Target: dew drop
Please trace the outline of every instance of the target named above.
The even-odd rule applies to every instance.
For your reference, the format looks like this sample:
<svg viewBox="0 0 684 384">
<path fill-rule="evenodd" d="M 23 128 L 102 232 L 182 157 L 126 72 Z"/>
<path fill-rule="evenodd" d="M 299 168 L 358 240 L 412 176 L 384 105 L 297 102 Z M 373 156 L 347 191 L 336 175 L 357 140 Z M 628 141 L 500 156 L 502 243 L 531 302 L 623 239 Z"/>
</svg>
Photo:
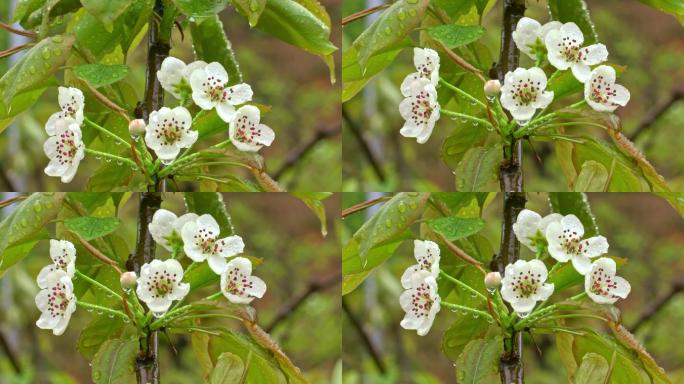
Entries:
<svg viewBox="0 0 684 384">
<path fill-rule="evenodd" d="M 475 313 L 471 316 L 474 316 L 472 317 L 476 319 L 479 318 L 479 314 Z"/>
<path fill-rule="evenodd" d="M 490 294 L 494 294 L 494 293 L 496 290 L 496 288 L 487 288 L 487 290 Z"/>
<path fill-rule="evenodd" d="M 390 28 L 389 26 L 385 28 L 384 31 L 386 35 L 391 35 L 392 31 L 391 26 Z"/>
<path fill-rule="evenodd" d="M 31 74 L 36 74 L 37 72 L 37 68 L 36 70 L 35 66 L 31 65 L 29 68 L 29 70 Z"/>
<path fill-rule="evenodd" d="M 254 12 L 258 11 L 259 7 L 259 5 L 257 1 L 255 0 L 251 0 L 253 1 L 250 1 L 249 7 L 252 12 Z"/>
<path fill-rule="evenodd" d="M 398 206 L 398 211 L 402 213 L 406 211 L 406 206 L 404 202 L 400 202 Z"/>
<path fill-rule="evenodd" d="M 387 219 L 385 223 L 385 225 L 388 229 L 392 227 L 392 221 L 389 219 Z"/>
<path fill-rule="evenodd" d="M 50 50 L 47 48 L 45 48 L 41 53 L 42 58 L 46 60 L 49 60 L 51 56 Z"/>
<path fill-rule="evenodd" d="M 526 318 L 529 314 L 529 312 L 518 312 L 517 314 L 519 318 Z"/>
<path fill-rule="evenodd" d="M 529 122 L 529 120 L 518 120 L 516 121 L 518 125 L 522 127 L 523 126 L 527 125 Z"/>
<path fill-rule="evenodd" d="M 496 97 L 497 96 L 486 96 L 486 98 L 490 101 L 494 101 Z"/>
<path fill-rule="evenodd" d="M 414 9 L 410 9 L 408 12 L 409 16 L 414 17 L 417 15 L 417 11 Z"/>
<path fill-rule="evenodd" d="M 109 314 L 108 317 L 108 318 L 112 318 L 115 316 L 113 314 Z"/>
<path fill-rule="evenodd" d="M 399 19 L 400 20 L 404 20 L 406 17 L 406 13 L 402 8 L 400 11 L 399 9 L 398 15 L 397 15 Z"/>
<path fill-rule="evenodd" d="M 61 35 L 57 35 L 52 37 L 52 41 L 55 43 L 59 43 L 58 44 L 63 42 L 63 37 Z"/>
<path fill-rule="evenodd" d="M 101 315 L 103 314 L 103 311 L 101 310 L 96 310 L 96 314 Z"/>
<path fill-rule="evenodd" d="M 159 318 L 163 316 L 166 312 L 154 312 L 153 310 L 153 315 L 155 318 Z"/>
<path fill-rule="evenodd" d="M 37 204 L 33 206 L 33 210 L 37 213 L 40 213 L 42 210 L 42 206 L 39 204 Z"/>
</svg>

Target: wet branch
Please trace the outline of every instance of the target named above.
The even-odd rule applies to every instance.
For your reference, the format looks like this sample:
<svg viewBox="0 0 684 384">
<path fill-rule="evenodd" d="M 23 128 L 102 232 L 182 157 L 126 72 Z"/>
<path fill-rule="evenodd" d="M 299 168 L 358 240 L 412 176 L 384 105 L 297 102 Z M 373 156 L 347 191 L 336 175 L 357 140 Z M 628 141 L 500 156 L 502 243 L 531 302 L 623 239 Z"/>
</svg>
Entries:
<svg viewBox="0 0 684 384">
<path fill-rule="evenodd" d="M 385 182 L 385 175 L 383 170 L 379 162 L 376 158 L 370 147 L 363 136 L 358 126 L 355 121 L 351 118 L 346 110 L 343 105 L 342 110 L 342 116 L 344 121 L 346 121 L 348 127 L 356 139 L 363 153 L 371 165 L 373 170 L 377 177 L 381 182 Z"/>
<path fill-rule="evenodd" d="M 667 305 L 679 294 L 684 292 L 684 283 L 675 283 L 667 294 L 656 301 L 651 303 L 642 314 L 636 322 L 632 325 L 631 329 L 632 333 L 636 333 L 640 328 L 651 320 L 661 309 Z"/>
<path fill-rule="evenodd" d="M 363 344 L 363 345 L 371 356 L 374 363 L 379 372 L 384 375 L 386 372 L 386 368 L 381 355 L 373 343 L 360 322 L 353 313 L 343 297 L 341 300 L 342 302 L 342 308 L 350 322 L 358 334 Z"/>
<path fill-rule="evenodd" d="M 294 149 L 291 153 L 287 155 L 286 159 L 279 169 L 273 174 L 273 180 L 279 180 L 283 175 L 283 174 L 296 165 L 301 160 L 305 157 L 307 153 L 313 149 L 318 143 L 329 138 L 332 138 L 340 133 L 340 127 L 336 125 L 333 129 L 325 128 L 318 129 L 313 137 L 306 142 Z"/>
<path fill-rule="evenodd" d="M 657 106 L 648 112 L 644 117 L 637 128 L 630 137 L 630 140 L 634 142 L 639 136 L 645 132 L 661 117 L 665 114 L 679 101 L 684 99 L 684 90 L 675 90 L 666 102 Z"/>
</svg>

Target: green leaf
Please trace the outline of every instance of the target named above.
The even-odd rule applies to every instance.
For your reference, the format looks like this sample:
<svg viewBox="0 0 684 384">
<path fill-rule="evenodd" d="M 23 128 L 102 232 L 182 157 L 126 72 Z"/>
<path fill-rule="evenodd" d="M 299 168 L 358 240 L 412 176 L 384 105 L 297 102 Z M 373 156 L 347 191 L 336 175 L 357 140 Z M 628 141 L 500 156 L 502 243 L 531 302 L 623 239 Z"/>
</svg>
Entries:
<svg viewBox="0 0 684 384">
<path fill-rule="evenodd" d="M 586 2 L 583 0 L 548 0 L 548 7 L 553 19 L 563 23 L 572 22 L 576 23 L 584 34 L 584 46 L 596 43 L 598 39 L 593 22 L 590 17 Z"/>
<path fill-rule="evenodd" d="M 212 359 L 216 364 L 220 355 L 226 352 L 232 353 L 244 361 L 250 360 L 245 383 L 263 383 L 284 384 L 288 381 L 280 369 L 279 365 L 268 351 L 246 336 L 230 331 L 225 331 L 219 336 L 211 337 L 209 343 L 209 352 Z"/>
<path fill-rule="evenodd" d="M 380 265 L 392 256 L 401 244 L 401 241 L 395 241 L 388 244 L 377 246 L 370 250 L 366 256 L 366 265 L 364 266 L 359 257 L 358 242 L 353 239 L 343 247 L 342 266 L 343 279 L 342 286 L 342 295 L 346 295 L 355 289 Z"/>
<path fill-rule="evenodd" d="M 239 66 L 230 42 L 227 38 L 221 21 L 216 14 L 209 17 L 200 19 L 190 24 L 190 29 L 193 41 L 193 46 L 196 58 L 209 62 L 218 62 L 222 64 L 226 70 L 229 76 L 229 84 L 236 84 L 242 82 L 242 75 L 240 71 Z M 225 130 L 225 122 L 223 126 Z"/>
<path fill-rule="evenodd" d="M 560 358 L 567 372 L 568 381 L 574 381 L 575 374 L 578 368 L 577 363 L 574 357 L 572 349 L 572 345 L 574 341 L 574 335 L 562 332 L 557 332 L 555 337 L 556 341 L 556 346 L 559 353 Z"/>
<path fill-rule="evenodd" d="M 573 349 L 576 361 L 581 361 L 584 355 L 588 353 L 594 353 L 598 354 L 608 361 L 612 361 L 613 355 L 615 353 L 615 361 L 610 383 L 641 383 L 646 384 L 651 382 L 646 373 L 641 367 L 641 363 L 637 360 L 632 351 L 619 344 L 614 338 L 608 335 L 598 333 L 592 330 L 585 329 L 583 336 L 576 335 L 574 338 Z"/>
<path fill-rule="evenodd" d="M 227 7 L 229 0 L 173 0 L 174 3 L 182 13 L 189 17 L 204 17 L 215 16 Z"/>
<path fill-rule="evenodd" d="M 658 365 L 652 356 L 648 353 L 644 347 L 630 331 L 625 328 L 622 324 L 616 323 L 609 323 L 611 329 L 615 337 L 621 344 L 635 352 L 636 352 L 638 359 L 643 365 L 643 367 L 652 380 L 652 384 L 673 384 L 672 380 L 667 375 L 664 369 Z"/>
<path fill-rule="evenodd" d="M 257 25 L 259 19 L 262 13 L 266 6 L 267 0 L 230 0 L 236 7 L 240 9 L 246 14 L 250 27 Z"/>
<path fill-rule="evenodd" d="M 475 147 L 470 149 L 465 153 L 463 158 L 456 168 L 456 186 L 458 191 L 492 191 L 497 190 L 496 182 L 498 178 L 498 172 L 500 164 L 503 159 L 503 152 L 501 143 L 496 145 L 481 147 Z"/>
<path fill-rule="evenodd" d="M 443 217 L 428 221 L 428 225 L 435 231 L 444 235 L 448 240 L 453 241 L 470 236 L 478 232 L 483 228 L 485 224 L 484 220 L 477 218 L 444 217 Z"/>
<path fill-rule="evenodd" d="M 484 145 L 489 133 L 484 129 L 478 129 L 469 124 L 457 124 L 452 132 L 442 144 L 441 155 L 443 161 L 450 169 L 454 170 L 458 168 L 458 164 L 462 161 L 464 156 L 470 149 Z"/>
<path fill-rule="evenodd" d="M 5 104 L 9 103 L 14 96 L 23 91 L 35 88 L 45 81 L 63 65 L 70 53 L 70 49 L 74 42 L 74 35 L 57 35 L 52 37 L 41 40 L 34 46 L 24 53 L 21 59 L 4 74 L 0 80 L 0 91 Z"/>
<path fill-rule="evenodd" d="M 489 327 L 489 324 L 481 319 L 476 319 L 471 316 L 457 316 L 455 321 L 449 327 L 445 332 L 442 338 L 442 349 L 447 357 L 452 361 L 457 361 L 467 344 L 473 340 L 482 338 Z"/>
<path fill-rule="evenodd" d="M 465 347 L 458 359 L 456 364 L 458 372 L 458 382 L 462 384 L 471 384 L 492 383 L 498 381 L 498 369 L 500 356 L 503 352 L 503 337 L 499 335 L 492 338 L 488 338 L 471 340 Z"/>
<path fill-rule="evenodd" d="M 87 185 L 87 190 L 91 192 L 109 192 L 114 191 L 129 190 L 128 186 L 132 181 L 134 174 L 131 168 L 127 166 L 121 166 L 114 163 L 105 163 L 89 178 Z"/>
<path fill-rule="evenodd" d="M 400 42 L 419 25 L 423 18 L 429 2 L 428 0 L 398 0 L 380 14 L 380 16 L 354 41 L 353 46 L 358 52 L 358 61 L 361 67 L 366 70 L 371 57 L 378 52 L 384 51 Z"/>
<path fill-rule="evenodd" d="M 652 7 L 662 12 L 668 13 L 673 15 L 679 19 L 680 23 L 684 23 L 684 3 L 680 0 L 638 0 L 642 3 Z"/>
<path fill-rule="evenodd" d="M 113 65 L 95 64 L 85 64 L 73 68 L 72 70 L 75 76 L 87 82 L 95 88 L 97 88 L 117 82 L 121 80 L 127 76 L 129 69 L 128 65 L 118 64 Z"/>
<path fill-rule="evenodd" d="M 61 208 L 62 201 L 64 197 L 64 193 L 46 193 L 33 193 L 25 200 L 15 206 L 13 210 L 0 224 L 0 261 L 0 278 L 5 271 L 25 257 L 39 239 L 46 238 L 45 226 L 56 217 Z"/>
<path fill-rule="evenodd" d="M 188 211 L 196 213 L 197 215 L 210 214 L 217 222 L 221 230 L 221 237 L 226 237 L 234 234 L 234 230 L 232 225 L 231 218 L 226 209 L 222 194 L 218 193 L 210 193 L 185 193 L 184 196 Z"/>
<path fill-rule="evenodd" d="M 113 21 L 123 13 L 124 13 L 131 4 L 133 0 L 81 0 L 82 5 L 89 13 L 102 22 L 106 30 L 109 32 L 113 32 Z"/>
<path fill-rule="evenodd" d="M 607 185 L 609 180 L 609 172 L 603 165 L 593 160 L 589 160 L 582 164 L 581 170 L 575 181 L 574 190 L 584 192 L 603 192 L 607 189 Z"/>
<path fill-rule="evenodd" d="M 119 337 L 123 331 L 124 325 L 120 318 L 110 318 L 106 316 L 99 316 L 92 321 L 82 330 L 78 340 L 78 348 L 82 355 L 88 360 L 92 360 L 95 355 L 98 351 L 103 343 L 109 339 Z"/>
<path fill-rule="evenodd" d="M 94 357 L 92 363 L 92 379 L 95 384 L 127 384 L 135 381 L 135 375 L 134 371 L 135 365 L 135 360 L 138 350 L 138 337 L 134 336 L 126 339 L 111 339 L 104 342 Z"/>
<path fill-rule="evenodd" d="M 303 49 L 308 52 L 319 55 L 331 55 L 337 48 L 330 42 L 330 27 L 326 24 L 326 20 L 323 20 L 304 6 L 292 0 L 267 0 L 265 7 L 255 27 L 285 42 Z M 240 4 L 234 3 L 240 14 L 244 16 L 249 14 L 248 9 L 242 8 Z"/>
<path fill-rule="evenodd" d="M 472 26 L 454 25 L 450 24 L 448 25 L 439 25 L 429 28 L 428 29 L 428 33 L 435 39 L 441 42 L 449 48 L 452 49 L 469 44 L 479 39 L 484 34 L 485 30 L 482 26 Z"/>
<path fill-rule="evenodd" d="M 230 384 L 239 383 L 245 369 L 245 365 L 239 357 L 229 352 L 223 352 L 217 359 L 216 365 L 211 374 L 209 381 L 210 384 Z"/>
<path fill-rule="evenodd" d="M 359 64 L 357 54 L 357 50 L 353 45 L 344 51 L 342 59 L 342 79 L 343 83 L 342 96 L 342 102 L 348 101 L 364 88 L 368 81 L 391 64 L 402 50 L 404 48 L 408 47 L 412 44 L 409 39 L 404 39 L 398 43 L 388 47 L 384 50 L 377 52 L 370 57 L 364 71 Z"/>
<path fill-rule="evenodd" d="M 590 160 L 596 161 L 601 164 L 607 169 L 612 171 L 610 181 L 608 188 L 608 192 L 626 192 L 651 191 L 648 185 L 641 177 L 641 171 L 635 166 L 634 161 L 611 145 L 592 137 L 582 137 L 583 144 L 576 143 L 573 147 L 572 159 L 576 169 L 580 169 L 581 165 Z"/>
<path fill-rule="evenodd" d="M 326 237 L 327 234 L 327 224 L 325 208 L 323 201 L 324 200 L 332 195 L 332 192 L 291 192 L 291 194 L 299 199 L 307 205 L 313 212 L 319 220 L 321 225 L 321 234 Z"/>
<path fill-rule="evenodd" d="M 203 378 L 206 380 L 209 376 L 213 370 L 214 366 L 208 351 L 209 339 L 209 335 L 205 333 L 199 332 L 194 332 L 190 335 L 191 339 L 192 350 L 203 373 Z"/>
<path fill-rule="evenodd" d="M 559 213 L 563 215 L 573 214 L 579 218 L 583 225 L 585 230 L 584 237 L 586 238 L 598 235 L 599 231 L 596 221 L 591 209 L 588 199 L 584 193 L 572 192 L 550 192 L 548 198 L 553 212 Z"/>
<path fill-rule="evenodd" d="M 99 217 L 84 216 L 68 219 L 64 221 L 66 228 L 80 235 L 83 239 L 88 240 L 103 237 L 117 230 L 121 223 L 119 219 L 115 217 Z"/>
<path fill-rule="evenodd" d="M 583 356 L 581 364 L 576 373 L 575 380 L 575 384 L 605 384 L 609 378 L 609 365 L 607 360 L 600 355 L 593 353 L 588 353 Z"/>
<path fill-rule="evenodd" d="M 7 106 L 1 99 L 0 102 L 0 134 L 13 122 L 15 117 L 35 104 L 37 100 L 41 97 L 47 88 L 46 86 L 40 86 L 37 88 L 23 91 L 14 95 Z M 41 84 L 44 85 L 49 84 L 49 80 Z"/>
</svg>

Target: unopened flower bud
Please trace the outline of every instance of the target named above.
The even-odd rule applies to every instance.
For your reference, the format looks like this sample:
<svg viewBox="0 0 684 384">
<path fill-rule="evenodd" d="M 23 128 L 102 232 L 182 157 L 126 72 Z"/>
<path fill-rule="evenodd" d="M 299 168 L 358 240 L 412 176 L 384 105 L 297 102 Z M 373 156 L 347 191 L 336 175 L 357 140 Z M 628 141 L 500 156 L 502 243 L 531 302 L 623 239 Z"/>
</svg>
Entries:
<svg viewBox="0 0 684 384">
<path fill-rule="evenodd" d="M 484 279 L 484 284 L 486 288 L 489 292 L 493 292 L 501 286 L 501 282 L 502 278 L 499 272 L 490 272 L 488 273 L 487 273 Z"/>
<path fill-rule="evenodd" d="M 144 120 L 142 119 L 134 119 L 136 120 L 132 120 L 129 124 L 129 132 L 132 137 L 136 137 L 140 136 L 145 133 L 146 124 Z"/>
<path fill-rule="evenodd" d="M 496 97 L 497 96 L 501 93 L 501 83 L 497 80 L 488 80 L 484 85 L 484 90 L 485 96 L 491 99 Z"/>
<path fill-rule="evenodd" d="M 128 292 L 137 285 L 137 276 L 135 272 L 129 271 L 121 274 L 120 281 L 122 288 L 125 292 Z"/>
</svg>

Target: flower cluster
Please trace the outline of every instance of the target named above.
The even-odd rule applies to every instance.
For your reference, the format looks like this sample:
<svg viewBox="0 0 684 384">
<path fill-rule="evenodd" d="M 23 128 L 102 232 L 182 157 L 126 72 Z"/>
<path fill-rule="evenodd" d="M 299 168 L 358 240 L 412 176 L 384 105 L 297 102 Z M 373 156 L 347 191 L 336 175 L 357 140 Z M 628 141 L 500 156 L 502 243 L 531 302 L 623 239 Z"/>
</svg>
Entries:
<svg viewBox="0 0 684 384">
<path fill-rule="evenodd" d="M 426 143 L 433 131 L 435 124 L 440 119 L 440 106 L 437 100 L 436 86 L 439 81 L 439 73 L 440 59 L 436 51 L 428 48 L 414 48 L 414 64 L 417 71 L 406 76 L 401 85 L 400 89 L 404 99 L 399 106 L 400 113 L 405 122 L 399 133 L 403 136 L 416 139 L 419 144 Z"/>
<path fill-rule="evenodd" d="M 631 289 L 629 283 L 623 278 L 616 275 L 616 264 L 611 258 L 601 257 L 594 261 L 591 260 L 607 253 L 609 245 L 605 237 L 599 236 L 584 238 L 584 227 L 579 219 L 573 214 L 566 215 L 552 214 L 542 218 L 538 213 L 525 209 L 518 214 L 513 229 L 517 239 L 539 256 L 544 250 L 559 263 L 571 262 L 575 270 L 585 278 L 585 291 L 592 300 L 601 304 L 612 304 L 620 298 L 626 298 Z M 536 259 L 529 261 L 519 260 L 506 267 L 501 289 L 502 298 L 508 302 L 523 317 L 533 309 L 537 301 L 546 300 L 553 292 L 553 284 L 545 283 L 548 276 L 547 268 L 541 260 Z"/>
<path fill-rule="evenodd" d="M 58 87 L 58 100 L 61 110 L 52 114 L 46 123 L 45 129 L 49 137 L 44 144 L 44 152 L 50 160 L 45 172 L 48 176 L 59 177 L 63 183 L 69 183 L 73 178 L 81 161 L 85 155 L 85 147 L 82 141 L 81 126 L 84 119 L 83 111 L 84 107 L 84 95 L 78 88 Z"/>
<path fill-rule="evenodd" d="M 440 249 L 436 243 L 428 240 L 414 240 L 414 254 L 417 264 L 409 266 L 401 277 L 401 283 L 404 290 L 399 299 L 401 307 L 406 313 L 400 324 L 404 329 L 416 330 L 418 335 L 423 336 L 429 332 L 436 315 L 440 310 L 441 301 L 438 291 L 437 278 L 439 274 Z"/>
<path fill-rule="evenodd" d="M 76 250 L 73 244 L 68 241 L 51 239 L 50 244 L 50 254 L 53 264 L 44 267 L 40 272 L 37 278 L 37 283 L 40 290 L 35 298 L 35 304 L 41 312 L 40 318 L 35 322 L 40 329 L 52 329 L 54 336 L 63 334 L 76 307 L 77 300 L 74 294 L 72 279 L 75 272 Z"/>
<path fill-rule="evenodd" d="M 529 69 L 518 68 L 514 71 L 506 74 L 500 97 L 501 103 L 521 125 L 531 119 L 537 109 L 544 109 L 553 99 L 553 92 L 545 91 L 547 83 L 546 75 L 539 66 L 547 59 L 549 64 L 561 72 L 570 69 L 575 78 L 584 85 L 584 97 L 588 105 L 596 111 L 605 112 L 612 112 L 619 106 L 626 106 L 631 94 L 623 85 L 615 84 L 616 74 L 614 69 L 607 65 L 598 65 L 607 61 L 608 53 L 606 46 L 600 43 L 584 46 L 584 34 L 574 22 L 563 23 L 552 21 L 544 25 L 528 17 L 523 17 L 518 23 L 512 37 L 517 47 L 528 56 L 536 61 L 537 65 Z"/>
</svg>

